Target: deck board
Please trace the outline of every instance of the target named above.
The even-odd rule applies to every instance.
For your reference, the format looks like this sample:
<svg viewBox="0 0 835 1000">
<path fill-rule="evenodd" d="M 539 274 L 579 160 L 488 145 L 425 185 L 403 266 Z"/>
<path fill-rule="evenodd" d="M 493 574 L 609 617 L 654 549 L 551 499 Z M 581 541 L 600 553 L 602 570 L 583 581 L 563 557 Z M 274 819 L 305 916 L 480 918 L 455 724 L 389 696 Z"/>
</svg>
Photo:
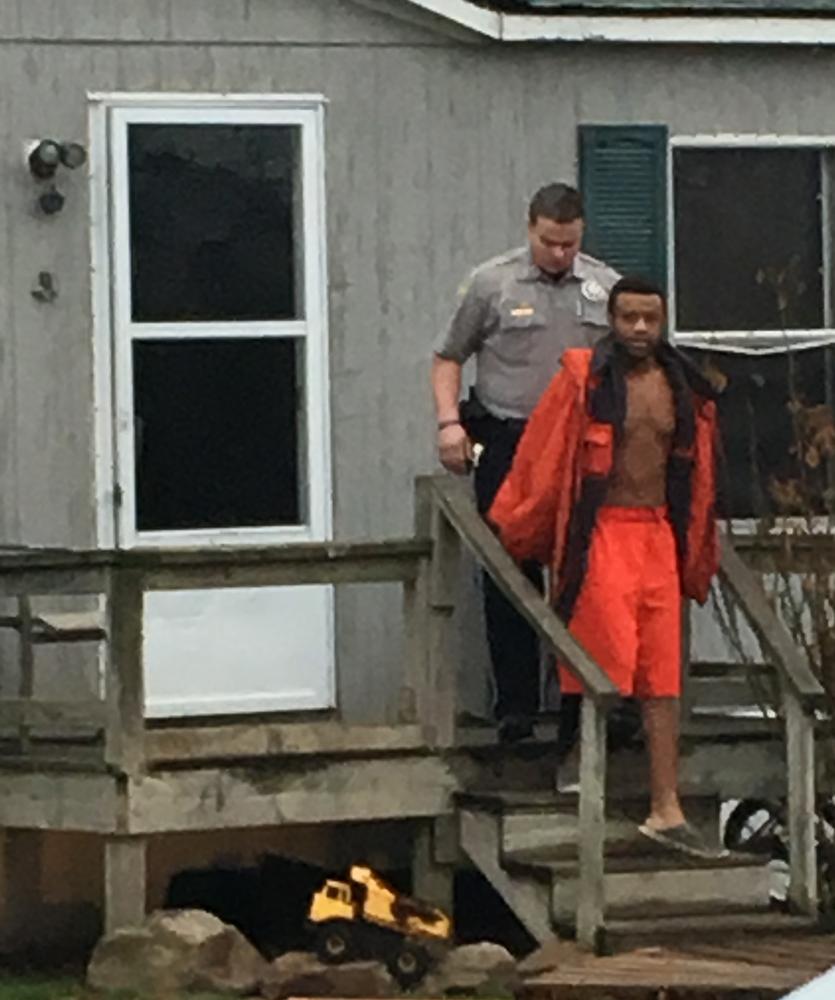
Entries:
<svg viewBox="0 0 835 1000">
<path fill-rule="evenodd" d="M 762 935 L 729 936 L 724 942 L 701 943 L 697 940 L 678 942 L 672 947 L 648 947 L 606 957 L 598 957 L 582 952 L 574 943 L 555 940 L 545 945 L 522 962 L 521 971 L 526 978 L 518 1000 L 655 1000 L 659 995 L 668 1000 L 715 1000 L 740 996 L 743 990 L 748 1000 L 770 1000 L 782 997 L 835 965 L 835 934 L 811 934 L 804 936 Z"/>
</svg>

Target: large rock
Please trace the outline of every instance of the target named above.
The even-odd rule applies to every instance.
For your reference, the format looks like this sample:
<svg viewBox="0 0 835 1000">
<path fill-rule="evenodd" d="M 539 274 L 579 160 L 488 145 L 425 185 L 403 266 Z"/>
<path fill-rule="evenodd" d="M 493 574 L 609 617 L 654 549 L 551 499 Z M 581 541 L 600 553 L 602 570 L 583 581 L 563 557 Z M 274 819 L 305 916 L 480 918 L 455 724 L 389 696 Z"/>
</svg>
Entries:
<svg viewBox="0 0 835 1000">
<path fill-rule="evenodd" d="M 376 998 L 397 996 L 400 991 L 391 976 L 382 964 L 372 961 L 361 961 L 332 965 L 322 963 L 314 955 L 303 952 L 288 952 L 276 958 L 262 984 L 261 994 L 269 1000 L 281 1000 L 290 996 L 304 997 Z"/>
<path fill-rule="evenodd" d="M 515 959 L 507 949 L 490 941 L 460 946 L 449 951 L 437 967 L 432 970 L 421 985 L 421 994 L 425 996 L 459 995 L 464 994 L 485 997 L 511 996 L 522 983 Z"/>
<path fill-rule="evenodd" d="M 130 990 L 135 992 L 188 991 L 207 990 L 239 996 L 256 993 L 269 969 L 269 964 L 240 932 L 211 914 L 198 910 L 158 911 L 150 915 L 142 925 L 120 929 L 102 938 L 94 950 L 87 972 L 88 985 L 95 990 L 106 991 Z"/>
</svg>

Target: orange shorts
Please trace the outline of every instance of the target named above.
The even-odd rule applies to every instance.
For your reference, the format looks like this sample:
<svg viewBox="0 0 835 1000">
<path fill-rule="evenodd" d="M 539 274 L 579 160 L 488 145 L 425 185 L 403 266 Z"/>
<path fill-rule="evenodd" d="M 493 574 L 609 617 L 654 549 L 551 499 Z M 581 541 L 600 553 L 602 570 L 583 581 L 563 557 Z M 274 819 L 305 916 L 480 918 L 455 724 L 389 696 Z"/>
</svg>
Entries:
<svg viewBox="0 0 835 1000">
<path fill-rule="evenodd" d="M 623 694 L 642 698 L 679 697 L 681 688 L 681 595 L 674 535 L 664 508 L 602 507 L 599 513 L 591 540 L 587 571 L 569 625 L 570 633 L 600 665 Z M 561 692 L 569 694 L 582 694 L 582 686 L 562 664 L 560 670 Z"/>
</svg>

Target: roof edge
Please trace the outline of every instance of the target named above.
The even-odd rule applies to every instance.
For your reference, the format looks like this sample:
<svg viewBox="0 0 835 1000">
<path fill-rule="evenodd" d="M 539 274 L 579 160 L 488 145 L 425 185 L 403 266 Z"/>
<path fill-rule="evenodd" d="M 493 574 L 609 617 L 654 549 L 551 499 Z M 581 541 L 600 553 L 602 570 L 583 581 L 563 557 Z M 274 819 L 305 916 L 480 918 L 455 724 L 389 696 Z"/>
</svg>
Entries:
<svg viewBox="0 0 835 1000">
<path fill-rule="evenodd" d="M 607 14 L 551 15 L 505 14 L 487 9 L 469 0 L 405 0 L 409 4 L 468 29 L 485 38 L 506 42 L 564 42 L 665 44 L 824 46 L 835 45 L 835 18 L 808 16 L 749 16 L 726 14 L 716 16 L 652 14 L 614 15 Z"/>
<path fill-rule="evenodd" d="M 481 6 L 468 0 L 405 0 L 410 4 L 471 30 L 479 35 L 497 40 L 501 38 L 504 15 Z"/>
</svg>

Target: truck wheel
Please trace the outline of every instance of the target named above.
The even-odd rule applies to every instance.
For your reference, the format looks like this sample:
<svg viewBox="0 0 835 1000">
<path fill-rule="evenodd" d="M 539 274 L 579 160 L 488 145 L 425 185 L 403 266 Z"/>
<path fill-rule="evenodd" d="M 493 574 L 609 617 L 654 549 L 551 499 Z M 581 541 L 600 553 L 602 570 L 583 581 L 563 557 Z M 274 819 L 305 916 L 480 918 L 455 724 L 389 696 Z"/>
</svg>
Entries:
<svg viewBox="0 0 835 1000">
<path fill-rule="evenodd" d="M 339 964 L 347 961 L 354 955 L 354 944 L 352 928 L 347 923 L 333 921 L 323 924 L 317 932 L 316 945 L 316 953 L 320 961 L 329 964 Z"/>
<path fill-rule="evenodd" d="M 423 979 L 429 964 L 429 957 L 425 949 L 411 942 L 404 941 L 390 955 L 386 963 L 388 970 L 401 987 L 406 988 L 415 985 Z"/>
</svg>

